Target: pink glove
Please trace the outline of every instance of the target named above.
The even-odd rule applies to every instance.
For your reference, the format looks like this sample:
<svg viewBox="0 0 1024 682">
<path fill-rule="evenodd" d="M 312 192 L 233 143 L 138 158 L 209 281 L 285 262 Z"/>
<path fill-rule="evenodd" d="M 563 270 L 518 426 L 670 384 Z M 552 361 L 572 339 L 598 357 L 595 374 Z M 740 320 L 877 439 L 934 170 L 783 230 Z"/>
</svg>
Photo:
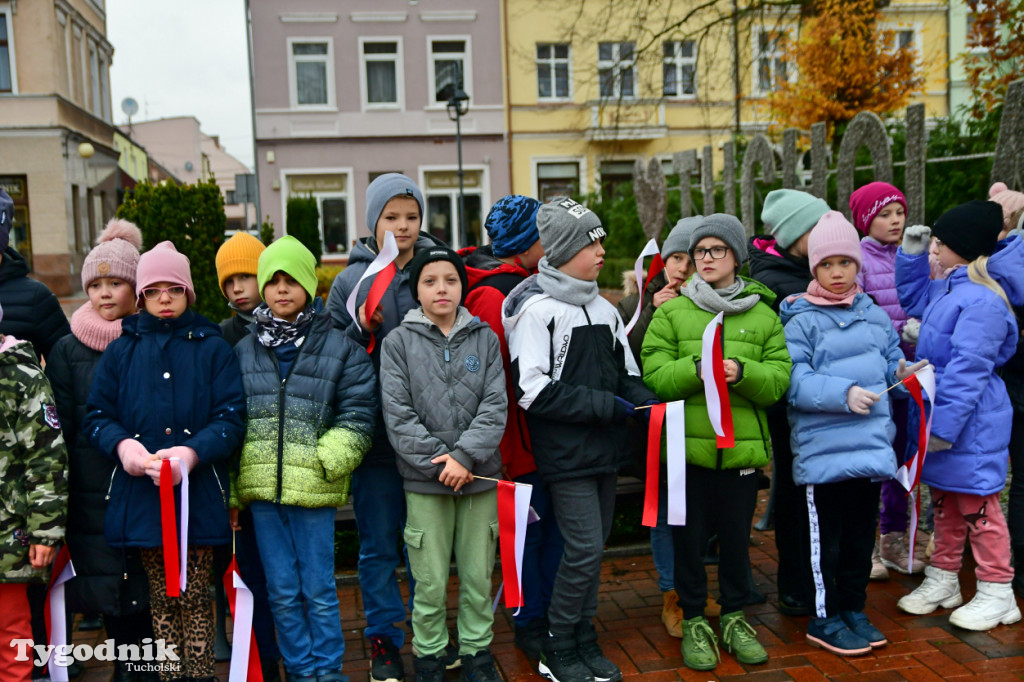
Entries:
<svg viewBox="0 0 1024 682">
<path fill-rule="evenodd" d="M 162 461 L 166 459 L 179 458 L 186 469 L 186 473 L 190 473 L 198 463 L 198 456 L 194 450 L 186 446 L 175 446 L 160 450 L 153 454 L 158 458 L 150 463 L 145 473 L 150 476 L 154 483 L 159 486 Z M 173 485 L 177 486 L 181 480 L 179 468 L 173 461 L 170 466 L 173 479 Z"/>
<path fill-rule="evenodd" d="M 153 455 L 138 441 L 133 439 L 124 439 L 117 444 L 116 450 L 124 469 L 129 475 L 136 476 L 141 476 L 147 473 L 146 468 Z"/>
</svg>

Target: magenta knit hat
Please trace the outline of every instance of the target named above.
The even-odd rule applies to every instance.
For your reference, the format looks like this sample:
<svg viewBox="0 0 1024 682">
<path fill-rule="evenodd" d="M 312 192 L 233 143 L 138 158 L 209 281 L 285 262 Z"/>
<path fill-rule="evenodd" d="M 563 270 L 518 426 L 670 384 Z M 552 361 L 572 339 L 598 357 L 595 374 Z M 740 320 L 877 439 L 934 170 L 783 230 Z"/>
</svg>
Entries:
<svg viewBox="0 0 1024 682">
<path fill-rule="evenodd" d="M 176 250 L 174 244 L 170 241 L 163 241 L 142 255 L 139 260 L 137 270 L 136 293 L 139 300 L 139 307 L 143 305 L 142 291 L 157 282 L 171 282 L 185 287 L 189 306 L 194 303 L 196 297 L 190 271 L 190 263 L 188 258 Z"/>
<path fill-rule="evenodd" d="M 136 279 L 136 271 L 140 256 L 139 251 L 142 245 L 142 235 L 138 227 L 129 221 L 117 218 L 110 220 L 97 239 L 96 246 L 90 250 L 83 262 L 81 277 L 83 289 L 87 289 L 94 280 L 104 276 L 126 281 L 135 287 Z"/>
<path fill-rule="evenodd" d="M 1005 183 L 997 182 L 992 185 L 989 191 L 989 200 L 999 204 L 1002 208 L 1004 224 L 1014 212 L 1024 207 L 1024 193 L 1009 189 Z M 1012 229 L 1013 225 L 1006 225 Z"/>
<path fill-rule="evenodd" d="M 893 185 L 882 182 L 872 182 L 855 190 L 850 197 L 850 207 L 852 214 L 854 226 L 862 233 L 866 235 L 875 217 L 886 206 L 895 202 L 901 204 L 906 212 L 907 204 L 903 193 Z"/>
<path fill-rule="evenodd" d="M 815 227 L 811 230 L 808 243 L 808 249 L 810 268 L 813 277 L 817 266 L 822 260 L 834 256 L 846 256 L 856 262 L 859 271 L 862 264 L 862 255 L 858 233 L 851 223 L 838 211 L 829 211 L 818 222 Z"/>
</svg>

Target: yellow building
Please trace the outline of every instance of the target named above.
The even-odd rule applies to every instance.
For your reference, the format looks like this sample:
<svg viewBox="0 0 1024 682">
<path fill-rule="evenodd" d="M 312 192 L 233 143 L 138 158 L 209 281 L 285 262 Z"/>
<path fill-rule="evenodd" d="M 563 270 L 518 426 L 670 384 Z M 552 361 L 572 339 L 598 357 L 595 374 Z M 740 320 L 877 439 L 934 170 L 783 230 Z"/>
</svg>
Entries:
<svg viewBox="0 0 1024 682">
<path fill-rule="evenodd" d="M 118 167 L 135 182 L 145 182 L 148 178 L 148 170 L 149 160 L 145 149 L 120 132 L 115 130 L 113 137 L 113 145 L 119 154 Z"/>
</svg>

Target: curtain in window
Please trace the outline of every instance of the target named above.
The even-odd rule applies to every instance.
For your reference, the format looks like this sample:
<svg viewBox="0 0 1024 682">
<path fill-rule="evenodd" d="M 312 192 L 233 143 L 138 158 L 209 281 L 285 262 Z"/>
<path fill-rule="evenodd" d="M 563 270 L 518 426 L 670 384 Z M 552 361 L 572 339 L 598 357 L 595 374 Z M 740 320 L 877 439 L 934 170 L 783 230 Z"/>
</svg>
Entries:
<svg viewBox="0 0 1024 682">
<path fill-rule="evenodd" d="M 386 61 L 368 61 L 366 65 L 367 89 L 368 103 L 397 103 L 397 90 L 396 71 L 394 62 Z"/>
<path fill-rule="evenodd" d="M 297 62 L 296 67 L 297 96 L 298 104 L 303 105 L 328 103 L 327 92 L 326 64 L 322 62 Z"/>
</svg>

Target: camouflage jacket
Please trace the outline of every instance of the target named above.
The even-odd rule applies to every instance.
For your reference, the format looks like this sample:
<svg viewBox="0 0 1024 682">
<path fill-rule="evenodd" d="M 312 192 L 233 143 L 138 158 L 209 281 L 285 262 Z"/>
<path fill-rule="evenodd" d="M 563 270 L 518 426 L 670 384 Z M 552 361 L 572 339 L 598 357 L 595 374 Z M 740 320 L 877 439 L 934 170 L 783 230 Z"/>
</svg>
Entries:
<svg viewBox="0 0 1024 682">
<path fill-rule="evenodd" d="M 50 569 L 32 569 L 28 557 L 30 544 L 57 545 L 64 539 L 68 488 L 67 477 L 67 455 L 51 389 L 30 343 L 20 340 L 0 354 L 0 582 L 46 581 Z"/>
</svg>

